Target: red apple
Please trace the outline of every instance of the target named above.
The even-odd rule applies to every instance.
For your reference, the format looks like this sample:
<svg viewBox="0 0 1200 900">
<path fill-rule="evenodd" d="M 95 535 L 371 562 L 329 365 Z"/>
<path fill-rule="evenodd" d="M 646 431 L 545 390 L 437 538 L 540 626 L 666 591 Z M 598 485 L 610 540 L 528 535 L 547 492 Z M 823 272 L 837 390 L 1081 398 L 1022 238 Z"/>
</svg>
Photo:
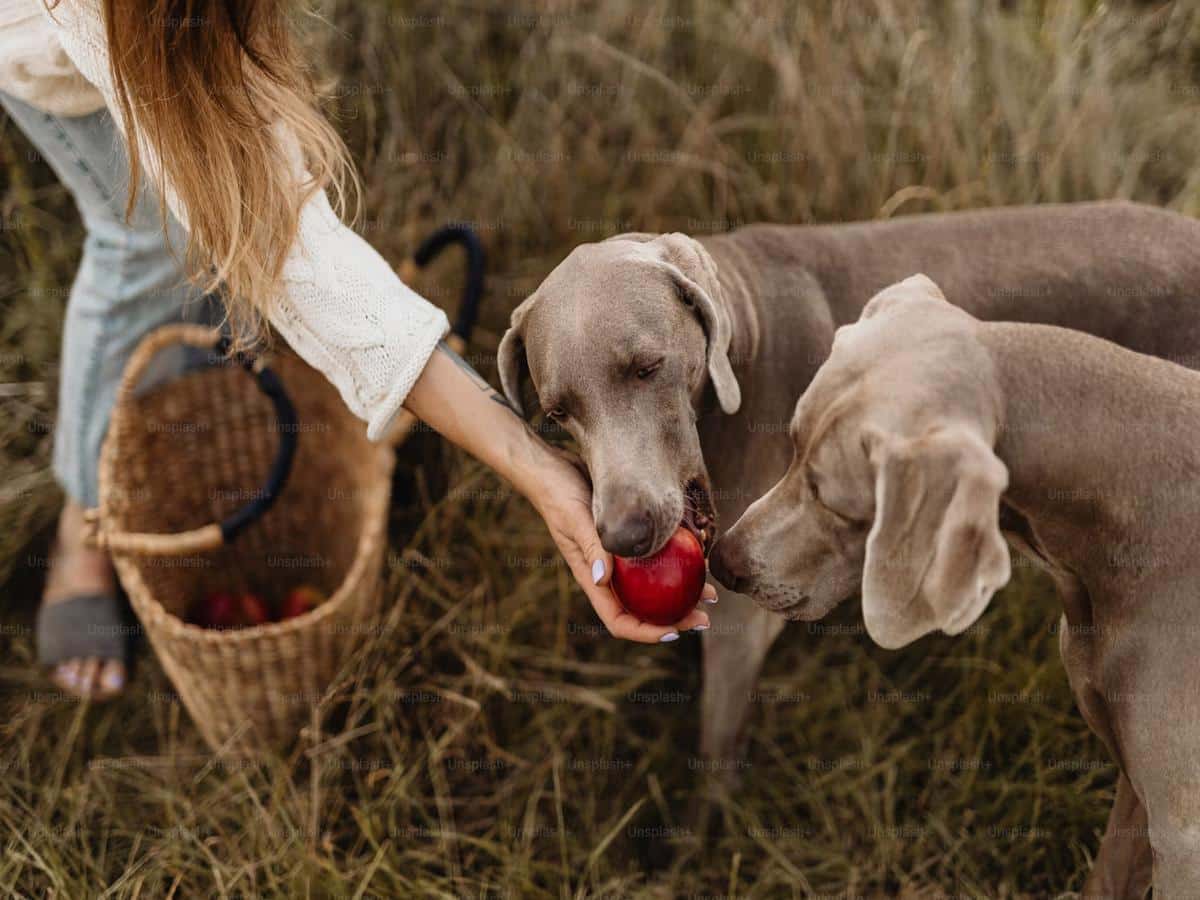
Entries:
<svg viewBox="0 0 1200 900">
<path fill-rule="evenodd" d="M 613 587 L 618 598 L 628 611 L 645 621 L 662 626 L 674 624 L 688 614 L 700 600 L 705 581 L 706 570 L 703 549 L 699 540 L 688 528 L 681 526 L 658 553 L 648 557 L 638 558 L 614 557 Z"/>
<path fill-rule="evenodd" d="M 256 626 L 264 624 L 271 620 L 270 613 L 267 605 L 262 598 L 250 591 L 239 596 L 239 619 L 238 624 L 245 626 Z"/>
<path fill-rule="evenodd" d="M 293 589 L 285 598 L 280 607 L 280 619 L 287 619 L 302 615 L 310 611 L 320 604 L 324 599 L 323 595 L 316 589 L 310 586 L 305 585 Z"/>
<path fill-rule="evenodd" d="M 218 629 L 235 627 L 238 623 L 239 613 L 239 605 L 231 593 L 220 591 L 210 593 L 194 604 L 189 615 L 189 620 L 202 627 Z"/>
</svg>

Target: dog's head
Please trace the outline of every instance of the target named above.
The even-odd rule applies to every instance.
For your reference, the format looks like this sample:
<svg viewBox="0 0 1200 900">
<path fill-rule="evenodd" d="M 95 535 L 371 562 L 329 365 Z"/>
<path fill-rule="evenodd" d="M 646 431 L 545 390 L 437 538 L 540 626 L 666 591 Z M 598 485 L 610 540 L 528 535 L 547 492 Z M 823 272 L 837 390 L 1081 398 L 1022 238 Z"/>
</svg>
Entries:
<svg viewBox="0 0 1200 900">
<path fill-rule="evenodd" d="M 713 261 L 699 243 L 681 234 L 627 235 L 577 247 L 512 314 L 511 326 L 500 343 L 498 363 L 502 385 L 510 402 L 521 411 L 520 378 L 526 366 L 546 415 L 561 424 L 576 440 L 594 484 L 593 513 L 604 548 L 621 556 L 643 556 L 658 550 L 682 521 L 704 530 L 714 517 L 696 424 L 698 409 L 710 385 L 722 410 L 731 414 L 740 406 L 740 390 L 729 360 L 730 322 Z"/>
<path fill-rule="evenodd" d="M 894 649 L 937 629 L 955 635 L 970 627 L 1011 574 L 1008 550 L 998 526 L 999 500 L 1007 485 L 1007 469 L 992 450 L 999 427 L 1001 402 L 990 358 L 975 336 L 976 321 L 948 303 L 930 279 L 917 275 L 883 291 L 869 303 L 857 324 L 839 329 L 830 356 L 798 403 L 790 428 L 795 457 L 781 481 L 754 503 L 713 548 L 712 573 L 730 589 L 751 594 L 761 605 L 795 619 L 818 619 L 861 587 L 865 626 L 876 643 Z"/>
</svg>

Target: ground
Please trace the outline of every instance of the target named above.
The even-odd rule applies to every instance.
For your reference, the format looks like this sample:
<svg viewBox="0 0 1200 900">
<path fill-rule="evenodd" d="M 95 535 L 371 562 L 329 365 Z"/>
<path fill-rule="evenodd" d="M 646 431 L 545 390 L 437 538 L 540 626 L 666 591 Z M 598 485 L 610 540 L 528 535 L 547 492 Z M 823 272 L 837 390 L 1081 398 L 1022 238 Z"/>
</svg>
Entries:
<svg viewBox="0 0 1200 900">
<path fill-rule="evenodd" d="M 132 689 L 113 705 L 83 707 L 56 695 L 34 669 L 31 624 L 59 495 L 49 472 L 62 311 L 83 233 L 69 198 L 11 122 L 0 120 L 0 670 L 4 690 L 0 720 L 0 894 L 24 896 L 110 896 L 465 897 L 1053 897 L 1079 890 L 1111 803 L 1115 770 L 1074 709 L 1056 649 L 1056 604 L 1048 584 L 1025 567 L 965 639 L 929 638 L 900 653 L 874 648 L 851 607 L 826 624 L 790 626 L 772 654 L 758 692 L 738 784 L 703 842 L 689 813 L 705 782 L 697 746 L 699 640 L 646 648 L 607 640 L 529 506 L 489 473 L 423 434 L 406 451 L 387 567 L 386 624 L 344 671 L 326 728 L 290 754 L 249 764 L 212 760 L 151 654 L 142 646 Z M 302 23 L 329 105 L 363 175 L 361 233 L 396 263 L 437 223 L 470 221 L 491 251 L 486 311 L 468 356 L 489 379 L 508 312 L 574 244 L 627 230 L 710 232 L 757 221 L 827 222 L 1006 204 L 1127 197 L 1195 215 L 1200 208 L 1200 11 L 1185 3 L 920 2 L 730 3 L 619 2 L 563 6 L 326 1 Z M 435 302 L 454 307 L 459 267 L 447 259 L 417 285 Z"/>
</svg>

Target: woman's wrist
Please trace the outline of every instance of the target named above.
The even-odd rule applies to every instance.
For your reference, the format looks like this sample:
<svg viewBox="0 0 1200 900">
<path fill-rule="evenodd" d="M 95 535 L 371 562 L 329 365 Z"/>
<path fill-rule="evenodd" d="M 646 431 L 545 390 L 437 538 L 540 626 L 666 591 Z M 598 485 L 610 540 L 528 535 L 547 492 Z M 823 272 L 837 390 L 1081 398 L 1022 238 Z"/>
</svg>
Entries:
<svg viewBox="0 0 1200 900">
<path fill-rule="evenodd" d="M 550 447 L 522 422 L 522 427 L 509 438 L 511 445 L 506 466 L 496 468 L 534 507 L 540 510 L 547 493 L 547 477 L 554 468 L 562 462 Z"/>
<path fill-rule="evenodd" d="M 533 433 L 502 396 L 450 347 L 440 342 L 405 402 L 406 408 L 449 440 L 465 450 L 507 479 L 514 488 L 537 506 L 537 501 L 545 495 L 544 482 L 547 468 L 555 463 L 554 452 Z"/>
</svg>

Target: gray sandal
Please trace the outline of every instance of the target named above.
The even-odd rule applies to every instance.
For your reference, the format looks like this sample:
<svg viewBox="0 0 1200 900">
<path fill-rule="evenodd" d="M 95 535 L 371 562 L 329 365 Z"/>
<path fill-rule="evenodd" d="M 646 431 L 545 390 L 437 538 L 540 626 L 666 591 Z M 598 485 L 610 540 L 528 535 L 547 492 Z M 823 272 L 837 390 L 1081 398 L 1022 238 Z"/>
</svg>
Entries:
<svg viewBox="0 0 1200 900">
<path fill-rule="evenodd" d="M 125 604 L 114 593 L 83 594 L 50 604 L 43 603 L 39 608 L 36 621 L 36 640 L 38 661 L 42 666 L 51 667 L 71 659 L 98 658 L 104 660 L 118 660 L 128 666 L 131 640 L 136 628 L 130 624 L 125 613 Z"/>
</svg>

